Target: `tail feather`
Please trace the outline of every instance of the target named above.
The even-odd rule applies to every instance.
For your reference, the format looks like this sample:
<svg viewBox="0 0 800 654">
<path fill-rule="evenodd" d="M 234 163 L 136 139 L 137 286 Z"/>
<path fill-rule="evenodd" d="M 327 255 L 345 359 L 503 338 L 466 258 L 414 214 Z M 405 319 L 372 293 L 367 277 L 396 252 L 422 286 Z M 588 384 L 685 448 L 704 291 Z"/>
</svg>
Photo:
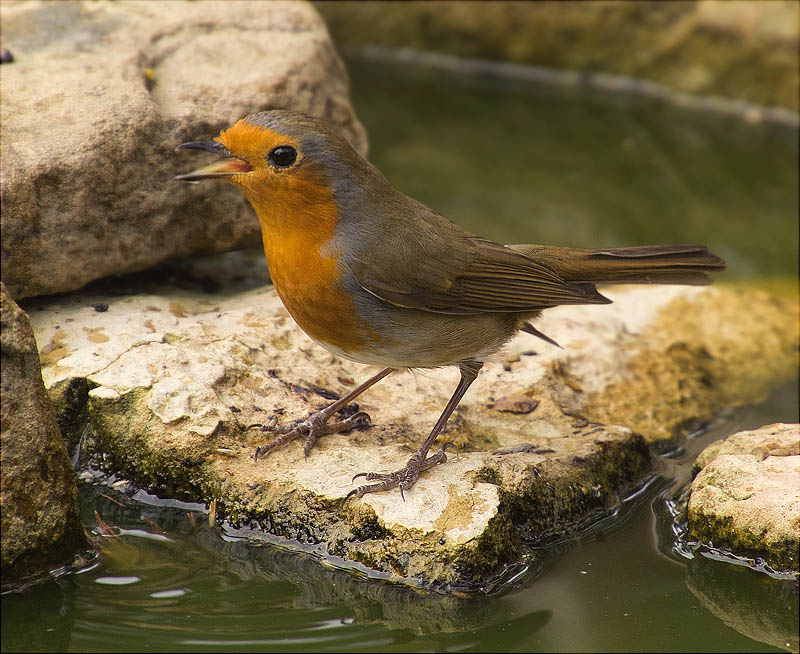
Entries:
<svg viewBox="0 0 800 654">
<path fill-rule="evenodd" d="M 705 246 L 685 245 L 663 245 L 600 249 L 584 249 L 521 244 L 506 246 L 538 260 L 547 265 L 566 281 L 582 283 L 616 283 L 706 285 L 713 282 L 707 273 L 725 270 L 726 264 L 722 259 L 710 253 Z"/>
</svg>

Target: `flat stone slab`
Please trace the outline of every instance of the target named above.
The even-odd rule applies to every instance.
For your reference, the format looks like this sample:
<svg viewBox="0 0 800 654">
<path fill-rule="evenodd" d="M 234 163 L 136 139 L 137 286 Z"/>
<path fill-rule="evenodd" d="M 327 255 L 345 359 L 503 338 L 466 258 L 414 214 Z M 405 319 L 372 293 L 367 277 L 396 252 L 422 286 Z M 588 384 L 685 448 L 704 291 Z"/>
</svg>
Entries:
<svg viewBox="0 0 800 654">
<path fill-rule="evenodd" d="M 321 558 L 382 578 L 441 589 L 490 588 L 494 578 L 520 563 L 524 543 L 541 542 L 596 511 L 616 505 L 619 495 L 642 481 L 651 469 L 647 441 L 671 440 L 733 400 L 750 401 L 793 371 L 791 348 L 797 334 L 786 302 L 762 291 L 719 288 L 658 287 L 605 291 L 616 302 L 610 306 L 561 307 L 547 311 L 537 325 L 564 346 L 563 350 L 523 333 L 482 370 L 440 440 L 454 443 L 446 463 L 427 471 L 402 500 L 396 490 L 342 503 L 358 471 L 391 471 L 402 466 L 431 428 L 458 381 L 457 369 L 441 369 L 392 374 L 359 398 L 360 408 L 370 413 L 374 424 L 369 429 L 324 437 L 305 459 L 300 444 L 293 442 L 253 463 L 252 451 L 271 437 L 250 425 L 305 417 L 377 370 L 338 358 L 317 346 L 297 328 L 270 287 L 245 292 L 208 294 L 166 289 L 156 295 L 95 295 L 80 293 L 26 302 L 39 343 L 45 383 L 60 410 L 62 424 L 81 429 L 80 415 L 91 423 L 94 443 L 110 467 L 161 495 L 215 503 L 216 518 L 296 541 Z M 717 330 L 727 311 L 760 317 Z M 759 365 L 741 366 L 744 359 L 751 361 L 754 342 L 763 350 Z"/>
<path fill-rule="evenodd" d="M 692 484 L 688 510 L 691 537 L 700 541 L 727 548 L 737 555 L 762 558 L 774 569 L 799 571 L 798 554 L 800 550 L 800 424 L 779 424 L 765 426 L 755 430 L 739 432 L 707 446 L 697 459 L 695 469 L 699 471 Z"/>
</svg>

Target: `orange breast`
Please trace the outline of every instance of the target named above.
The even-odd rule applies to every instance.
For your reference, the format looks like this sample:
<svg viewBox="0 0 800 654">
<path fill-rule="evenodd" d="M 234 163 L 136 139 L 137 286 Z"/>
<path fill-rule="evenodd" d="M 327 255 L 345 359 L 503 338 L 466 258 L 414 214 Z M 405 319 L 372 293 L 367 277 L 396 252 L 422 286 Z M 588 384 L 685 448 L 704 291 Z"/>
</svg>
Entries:
<svg viewBox="0 0 800 654">
<path fill-rule="evenodd" d="M 243 120 L 221 133 L 219 139 L 231 152 L 249 162 L 253 169 L 246 174 L 236 175 L 229 180 L 242 191 L 255 210 L 261 224 L 264 248 L 272 280 L 282 301 L 296 322 L 312 338 L 334 347 L 346 354 L 355 354 L 369 344 L 382 340 L 371 328 L 358 320 L 353 298 L 343 293 L 339 266 L 333 240 L 338 220 L 338 212 L 324 165 L 308 161 L 302 162 L 300 167 L 284 171 L 276 171 L 267 166 L 264 157 L 276 145 L 289 145 L 301 151 L 300 144 L 293 138 Z"/>
<path fill-rule="evenodd" d="M 344 294 L 340 284 L 339 265 L 334 257 L 322 255 L 317 243 L 311 242 L 302 235 L 285 236 L 279 243 L 268 242 L 265 233 L 265 251 L 273 283 L 283 303 L 298 325 L 313 339 L 332 345 L 346 353 L 354 352 L 362 348 L 368 341 L 377 340 L 377 335 L 358 321 L 352 297 Z"/>
<path fill-rule="evenodd" d="M 312 338 L 333 346 L 346 353 L 355 353 L 371 342 L 380 341 L 379 336 L 368 326 L 358 320 L 353 298 L 343 292 L 337 253 L 332 241 L 338 218 L 338 212 L 330 190 L 314 174 L 293 176 L 286 179 L 284 188 L 273 188 L 269 202 L 253 203 L 261 222 L 264 247 L 272 281 L 283 303 L 298 325 Z"/>
</svg>

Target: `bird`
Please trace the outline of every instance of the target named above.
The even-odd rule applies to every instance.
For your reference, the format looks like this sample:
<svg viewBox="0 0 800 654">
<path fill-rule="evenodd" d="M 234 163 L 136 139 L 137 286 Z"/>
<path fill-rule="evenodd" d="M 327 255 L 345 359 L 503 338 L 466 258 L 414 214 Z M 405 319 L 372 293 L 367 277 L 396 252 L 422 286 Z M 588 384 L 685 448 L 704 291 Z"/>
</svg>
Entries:
<svg viewBox="0 0 800 654">
<path fill-rule="evenodd" d="M 532 324 L 544 309 L 562 305 L 611 303 L 595 286 L 600 283 L 675 284 L 704 285 L 713 282 L 707 273 L 725 270 L 725 262 L 700 245 L 659 245 L 589 249 L 527 244 L 503 245 L 469 232 L 396 188 L 339 133 L 321 119 L 283 108 L 249 114 L 209 141 L 183 142 L 177 150 L 204 150 L 220 158 L 189 173 L 173 177 L 182 182 L 221 180 L 235 186 L 250 203 L 259 221 L 270 278 L 288 313 L 309 337 L 335 355 L 363 364 L 380 366 L 382 370 L 323 409 L 290 425 L 266 427 L 277 436 L 254 451 L 254 461 L 295 438 L 304 438 L 303 452 L 307 457 L 320 436 L 350 430 L 368 418 L 362 411 L 338 421 L 332 417 L 366 390 L 396 370 L 457 366 L 461 378 L 432 430 L 402 468 L 392 472 L 362 472 L 354 476 L 367 482 L 350 491 L 344 499 L 398 488 L 403 500 L 422 472 L 447 461 L 447 442 L 430 454 L 432 446 L 487 359 L 522 330 L 557 345 Z"/>
</svg>

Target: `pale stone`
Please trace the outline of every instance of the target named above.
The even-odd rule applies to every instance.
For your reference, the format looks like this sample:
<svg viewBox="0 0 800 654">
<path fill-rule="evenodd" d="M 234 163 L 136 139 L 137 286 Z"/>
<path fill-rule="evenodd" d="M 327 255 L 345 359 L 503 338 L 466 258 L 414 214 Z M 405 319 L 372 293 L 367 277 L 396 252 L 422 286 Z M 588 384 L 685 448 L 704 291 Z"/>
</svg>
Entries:
<svg viewBox="0 0 800 654">
<path fill-rule="evenodd" d="M 616 301 L 608 306 L 563 307 L 548 311 L 537 325 L 564 345 L 564 351 L 523 333 L 484 367 L 439 440 L 453 442 L 447 462 L 424 473 L 402 501 L 397 490 L 341 501 L 361 480 L 351 481 L 358 472 L 389 472 L 403 466 L 431 428 L 458 381 L 458 370 L 450 368 L 391 374 L 357 400 L 374 419 L 371 429 L 323 437 L 305 458 L 299 439 L 254 462 L 253 449 L 273 438 L 250 425 L 268 423 L 274 413 L 283 424 L 305 417 L 377 370 L 333 356 L 309 340 L 293 322 L 270 287 L 240 293 L 209 295 L 166 288 L 160 295 L 94 296 L 83 293 L 28 302 L 42 355 L 44 383 L 58 400 L 82 378 L 92 390 L 84 398 L 98 444 L 131 478 L 157 492 L 204 501 L 217 500 L 217 515 L 238 524 L 258 523 L 271 533 L 317 545 L 326 556 L 342 557 L 397 580 L 436 587 L 481 583 L 515 561 L 521 547 L 518 526 L 532 533 L 559 528 L 615 501 L 618 496 L 650 471 L 649 453 L 638 426 L 651 427 L 627 401 L 633 397 L 650 406 L 672 388 L 689 387 L 698 403 L 690 406 L 701 420 L 735 397 L 742 401 L 764 392 L 765 382 L 758 365 L 769 367 L 771 381 L 793 367 L 790 347 L 796 327 L 778 300 L 755 291 L 720 288 L 646 288 L 605 291 Z M 687 316 L 704 315 L 708 324 L 719 324 L 711 309 L 738 311 L 743 303 L 752 309 L 739 315 L 770 316 L 770 320 L 741 320 L 735 329 L 713 331 Z M 676 347 L 681 358 L 650 385 L 643 385 L 634 364 L 639 360 L 671 362 Z M 673 437 L 686 418 L 685 405 L 666 404 L 663 414 L 669 431 L 643 434 L 654 440 Z M 539 401 L 529 413 L 511 413 L 490 408 L 496 400 L 517 395 Z M 714 348 L 713 364 L 683 365 L 687 340 L 695 348 Z M 754 342 L 773 343 L 749 369 L 740 369 Z M 595 416 L 613 411 L 616 427 Z M 712 374 L 713 384 L 694 381 Z"/>
<path fill-rule="evenodd" d="M 702 452 L 697 462 L 702 468 L 692 483 L 688 509 L 690 532 L 693 538 L 727 548 L 740 556 L 761 557 L 774 568 L 798 570 L 798 551 L 800 547 L 800 424 L 776 424 L 732 435 L 723 442 L 710 445 L 710 453 Z"/>
<path fill-rule="evenodd" d="M 796 126 L 798 74 L 798 4 L 787 1 L 769 2 L 704 0 L 697 2 L 674 2 L 649 5 L 646 12 L 638 2 L 566 2 L 408 3 L 316 2 L 338 45 L 374 54 L 377 49 L 395 48 L 397 60 L 414 60 L 414 50 L 423 52 L 429 62 L 433 52 L 491 61 L 524 63 L 526 72 L 548 81 L 569 76 L 577 86 L 591 84 L 597 73 L 630 76 L 611 77 L 602 84 L 605 90 L 663 95 L 670 89 L 684 104 L 692 100 L 679 92 L 728 98 L 789 109 L 783 113 Z M 470 67 L 461 59 L 461 69 Z"/>
</svg>

